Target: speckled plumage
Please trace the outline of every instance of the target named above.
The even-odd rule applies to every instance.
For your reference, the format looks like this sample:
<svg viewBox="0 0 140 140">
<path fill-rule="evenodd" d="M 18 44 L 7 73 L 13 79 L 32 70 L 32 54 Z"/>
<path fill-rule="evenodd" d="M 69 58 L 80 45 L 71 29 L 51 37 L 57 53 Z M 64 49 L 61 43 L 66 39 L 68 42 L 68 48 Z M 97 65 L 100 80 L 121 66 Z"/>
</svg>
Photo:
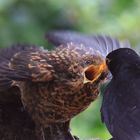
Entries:
<svg viewBox="0 0 140 140">
<path fill-rule="evenodd" d="M 34 52 L 32 51 L 27 52 L 27 51 L 16 54 L 12 59 L 10 63 L 10 67 L 13 71 L 13 75 L 8 77 L 13 79 L 15 85 L 21 89 L 21 98 L 25 108 L 27 109 L 35 121 L 45 128 L 51 123 L 57 123 L 69 121 L 73 117 L 82 111 L 87 108 L 90 103 L 95 100 L 99 92 L 98 90 L 100 81 L 107 75 L 106 69 L 102 72 L 99 79 L 93 83 L 88 83 L 84 84 L 84 75 L 83 73 L 85 68 L 92 64 L 97 65 L 101 65 L 105 61 L 99 56 L 93 55 L 92 50 L 83 46 L 76 46 L 73 44 L 68 44 L 67 46 L 63 46 L 49 52 L 42 49 Z M 24 80 L 24 75 L 29 78 L 29 81 Z M 23 68 L 25 70 L 22 75 Z"/>
<path fill-rule="evenodd" d="M 48 51 L 42 48 L 27 45 L 17 45 L 17 46 L 1 50 L 0 55 L 0 59 L 2 63 L 0 65 L 0 85 L 1 97 L 4 102 L 4 106 L 11 101 L 9 101 L 9 97 L 13 94 L 13 96 L 19 96 L 18 100 L 21 100 L 23 107 L 19 106 L 19 113 L 28 114 L 26 116 L 31 124 L 32 130 L 36 135 L 34 135 L 35 139 L 40 140 L 73 140 L 74 138 L 69 131 L 69 123 L 72 118 L 84 110 L 88 107 L 90 103 L 96 99 L 99 93 L 99 86 L 101 82 L 105 79 L 108 73 L 107 69 L 105 67 L 104 57 L 101 52 L 97 48 L 86 46 L 83 44 L 77 44 L 73 43 L 63 44 L 51 51 Z M 112 51 L 116 47 L 120 48 L 119 41 L 115 40 L 116 44 L 112 43 L 114 40 L 109 37 L 100 37 L 96 37 L 99 43 L 103 45 L 98 47 L 105 47 L 108 49 L 106 52 Z M 11 89 L 14 93 L 8 93 L 6 97 L 4 97 L 5 93 L 3 92 L 7 89 Z M 18 94 L 14 92 L 13 87 L 19 88 Z M 7 53 L 7 57 L 4 56 L 4 53 Z M 19 127 L 20 130 L 25 128 Z M 13 103 L 17 100 L 13 99 Z M 10 139 L 14 140 L 14 136 Z M 27 136 L 25 140 L 28 140 Z"/>
</svg>

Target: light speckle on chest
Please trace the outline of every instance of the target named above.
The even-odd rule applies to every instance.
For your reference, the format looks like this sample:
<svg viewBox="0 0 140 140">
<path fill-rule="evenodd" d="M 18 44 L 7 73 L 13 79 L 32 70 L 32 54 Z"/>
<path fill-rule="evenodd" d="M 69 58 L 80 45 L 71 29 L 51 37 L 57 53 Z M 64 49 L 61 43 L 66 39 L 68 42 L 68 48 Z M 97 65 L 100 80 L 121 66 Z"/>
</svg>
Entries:
<svg viewBox="0 0 140 140">
<path fill-rule="evenodd" d="M 97 87 L 91 86 L 86 86 L 77 92 L 70 91 L 66 93 L 67 92 L 60 92 L 60 90 L 56 88 L 52 88 L 55 86 L 44 85 L 46 86 L 35 86 L 28 84 L 26 84 L 24 85 L 26 89 L 25 91 L 23 90 L 23 100 L 29 111 L 32 115 L 33 119 L 34 119 L 41 124 L 46 125 L 48 125 L 45 123 L 58 122 L 62 122 L 66 121 L 70 119 L 79 113 L 87 108 L 91 102 L 95 100 L 97 97 L 99 92 L 98 91 Z M 24 97 L 25 95 L 26 97 L 25 99 Z"/>
</svg>

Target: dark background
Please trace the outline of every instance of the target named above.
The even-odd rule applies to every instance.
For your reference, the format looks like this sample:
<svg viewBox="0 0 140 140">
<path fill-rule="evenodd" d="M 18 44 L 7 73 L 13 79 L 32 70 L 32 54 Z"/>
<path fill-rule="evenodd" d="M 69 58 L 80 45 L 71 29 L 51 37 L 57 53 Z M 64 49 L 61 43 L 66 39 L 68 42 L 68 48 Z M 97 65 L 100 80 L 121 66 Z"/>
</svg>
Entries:
<svg viewBox="0 0 140 140">
<path fill-rule="evenodd" d="M 70 29 L 75 30 L 86 33 L 98 33 L 112 35 L 122 40 L 126 39 L 130 40 L 131 44 L 138 50 L 140 50 L 139 46 L 140 40 L 140 0 L 37 0 L 0 0 L 0 47 L 6 47 L 16 43 L 28 43 L 35 44 L 41 46 L 48 47 L 47 41 L 44 39 L 44 35 L 47 31 L 57 29 Z M 92 104 L 87 110 L 75 118 L 74 118 L 71 126 L 74 134 L 78 135 L 82 138 L 99 137 L 105 140 L 110 137 L 105 127 L 101 122 L 100 115 L 100 109 L 101 101 L 100 96 L 97 101 Z"/>
</svg>

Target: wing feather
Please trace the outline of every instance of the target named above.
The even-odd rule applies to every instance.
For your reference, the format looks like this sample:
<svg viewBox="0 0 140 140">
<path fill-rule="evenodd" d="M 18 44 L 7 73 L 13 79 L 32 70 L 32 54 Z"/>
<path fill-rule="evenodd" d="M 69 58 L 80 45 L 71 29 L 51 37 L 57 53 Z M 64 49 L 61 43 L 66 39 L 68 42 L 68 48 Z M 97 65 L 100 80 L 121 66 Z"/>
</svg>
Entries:
<svg viewBox="0 0 140 140">
<path fill-rule="evenodd" d="M 53 66 L 48 64 L 46 59 L 45 56 L 44 50 L 30 51 L 30 50 L 28 51 L 23 51 L 18 53 L 14 55 L 10 62 L 10 68 L 14 71 L 14 75 L 9 75 L 9 76 L 11 79 L 20 81 L 25 80 L 30 80 L 34 82 L 45 82 L 51 80 L 53 71 Z"/>
<path fill-rule="evenodd" d="M 0 51 L 0 91 L 2 91 L 5 89 L 7 89 L 14 85 L 15 81 L 23 81 L 25 80 L 38 81 L 36 82 L 43 81 L 47 80 L 46 81 L 51 78 L 50 65 L 47 65 L 46 61 L 43 57 L 45 56 L 40 57 L 42 56 L 40 54 L 44 52 L 43 48 L 38 47 L 31 45 L 24 45 L 18 44 L 8 48 L 1 48 Z M 38 58 L 40 59 L 37 59 Z M 42 61 L 43 60 L 45 61 Z"/>
<path fill-rule="evenodd" d="M 127 41 L 121 42 L 116 39 L 109 36 L 101 35 L 91 35 L 83 34 L 78 32 L 70 31 L 51 31 L 46 34 L 46 39 L 51 43 L 54 45 L 58 46 L 64 44 L 71 43 L 78 44 L 82 44 L 86 46 L 87 47 L 93 47 L 96 53 L 96 51 L 98 52 L 105 58 L 107 54 L 114 50 L 119 49 L 117 48 L 125 47 L 129 48 L 130 46 L 130 45 Z"/>
</svg>

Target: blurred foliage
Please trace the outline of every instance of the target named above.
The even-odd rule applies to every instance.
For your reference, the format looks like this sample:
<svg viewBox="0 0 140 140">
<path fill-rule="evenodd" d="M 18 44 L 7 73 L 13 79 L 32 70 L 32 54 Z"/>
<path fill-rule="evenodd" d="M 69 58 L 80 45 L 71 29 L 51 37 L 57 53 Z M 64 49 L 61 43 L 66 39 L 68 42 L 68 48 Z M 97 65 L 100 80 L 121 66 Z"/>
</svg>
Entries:
<svg viewBox="0 0 140 140">
<path fill-rule="evenodd" d="M 48 46 L 44 38 L 44 33 L 52 29 L 71 29 L 87 33 L 96 33 L 107 34 L 112 35 L 121 39 L 126 39 L 130 40 L 131 44 L 136 47 L 140 51 L 139 43 L 140 45 L 140 26 L 140 1 L 138 0 L 77 0 L 73 0 L 69 1 L 63 0 L 41 0 L 37 1 L 33 0 L 0 0 L 0 47 L 10 46 L 12 44 L 20 42 L 26 42 L 37 45 L 42 46 Z M 110 137 L 101 122 L 99 109 L 101 104 L 100 99 L 91 105 L 89 109 L 82 113 L 76 118 L 74 120 L 72 124 L 73 132 L 75 134 L 77 134 L 82 137 L 100 137 L 104 140 Z"/>
<path fill-rule="evenodd" d="M 94 102 L 93 102 L 89 108 L 85 111 L 73 119 L 72 124 L 72 130 L 73 134 L 75 134 L 81 138 L 84 138 L 82 139 L 86 140 L 86 138 L 101 138 L 103 140 L 107 140 L 111 137 L 110 135 L 101 121 L 100 109 L 101 103 L 101 99 L 99 98 Z"/>
</svg>

